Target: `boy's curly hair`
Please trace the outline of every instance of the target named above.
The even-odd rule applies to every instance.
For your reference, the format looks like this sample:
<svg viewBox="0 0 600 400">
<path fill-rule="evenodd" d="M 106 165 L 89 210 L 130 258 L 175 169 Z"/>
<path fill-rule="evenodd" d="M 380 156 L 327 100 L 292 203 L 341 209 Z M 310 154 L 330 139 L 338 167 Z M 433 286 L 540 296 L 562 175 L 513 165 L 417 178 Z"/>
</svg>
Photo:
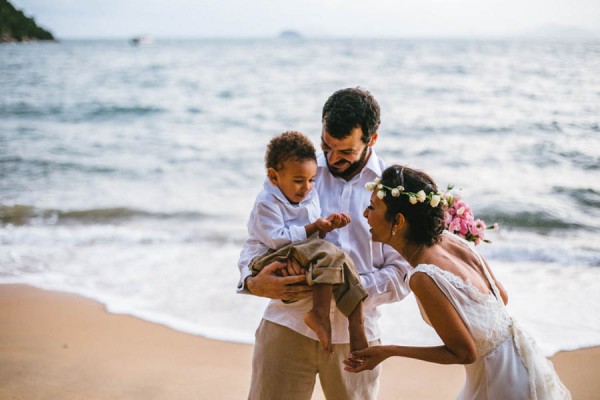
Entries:
<svg viewBox="0 0 600 400">
<path fill-rule="evenodd" d="M 283 167 L 283 163 L 290 160 L 299 161 L 312 160 L 316 160 L 316 150 L 309 138 L 303 134 L 297 131 L 286 131 L 272 138 L 267 147 L 265 158 L 265 162 L 266 168 L 272 168 L 278 171 Z"/>
</svg>

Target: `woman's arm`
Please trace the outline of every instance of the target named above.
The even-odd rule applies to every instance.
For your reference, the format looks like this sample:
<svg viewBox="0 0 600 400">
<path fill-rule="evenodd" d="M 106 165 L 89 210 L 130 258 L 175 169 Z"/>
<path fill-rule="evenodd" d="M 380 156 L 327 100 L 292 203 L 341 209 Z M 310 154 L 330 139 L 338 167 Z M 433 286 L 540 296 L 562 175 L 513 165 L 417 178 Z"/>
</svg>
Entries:
<svg viewBox="0 0 600 400">
<path fill-rule="evenodd" d="M 410 286 L 415 295 L 419 300 L 430 322 L 443 342 L 444 346 L 426 347 L 396 346 L 376 346 L 352 353 L 348 359 L 344 361 L 347 371 L 358 372 L 371 369 L 390 356 L 401 356 L 441 364 L 470 364 L 476 360 L 476 346 L 467 328 L 454 307 L 435 283 L 427 274 L 418 272 L 413 275 L 410 281 Z"/>
</svg>

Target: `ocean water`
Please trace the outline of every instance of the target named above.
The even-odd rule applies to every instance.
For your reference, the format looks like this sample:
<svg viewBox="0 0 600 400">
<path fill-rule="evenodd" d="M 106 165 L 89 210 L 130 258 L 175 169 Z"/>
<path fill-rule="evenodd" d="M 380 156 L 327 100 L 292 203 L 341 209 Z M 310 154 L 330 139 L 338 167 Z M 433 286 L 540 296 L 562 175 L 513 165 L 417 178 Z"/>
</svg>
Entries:
<svg viewBox="0 0 600 400">
<path fill-rule="evenodd" d="M 251 343 L 267 299 L 235 294 L 238 272 L 236 262 L 245 237 L 247 216 L 264 177 L 263 152 L 269 137 L 288 129 L 300 130 L 319 143 L 321 107 L 330 94 L 343 87 L 364 86 L 376 96 L 382 106 L 382 124 L 376 150 L 386 161 L 404 163 L 430 172 L 441 186 L 453 182 L 479 218 L 500 224 L 500 230 L 487 234 L 493 243 L 478 246 L 509 292 L 511 313 L 536 337 L 546 354 L 600 344 L 600 47 L 600 42 L 429 40 L 264 40 L 158 40 L 152 46 L 132 47 L 125 41 L 84 41 L 0 46 L 0 283 L 19 283 L 84 295 L 103 302 L 110 312 L 130 314 L 187 332 L 225 340 Z M 382 307 L 383 341 L 420 345 L 438 343 L 433 331 L 422 322 L 412 295 L 403 302 Z"/>
</svg>

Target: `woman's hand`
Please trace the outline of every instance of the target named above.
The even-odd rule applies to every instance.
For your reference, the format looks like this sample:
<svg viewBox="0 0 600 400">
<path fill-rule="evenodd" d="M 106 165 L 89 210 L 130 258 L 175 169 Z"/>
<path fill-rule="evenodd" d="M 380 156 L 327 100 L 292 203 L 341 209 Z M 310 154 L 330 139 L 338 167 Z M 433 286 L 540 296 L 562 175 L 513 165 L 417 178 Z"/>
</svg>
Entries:
<svg viewBox="0 0 600 400">
<path fill-rule="evenodd" d="M 371 370 L 391 355 L 389 346 L 373 346 L 362 350 L 352 352 L 343 362 L 346 365 L 345 370 L 351 372 L 361 372 L 367 370 Z"/>
</svg>

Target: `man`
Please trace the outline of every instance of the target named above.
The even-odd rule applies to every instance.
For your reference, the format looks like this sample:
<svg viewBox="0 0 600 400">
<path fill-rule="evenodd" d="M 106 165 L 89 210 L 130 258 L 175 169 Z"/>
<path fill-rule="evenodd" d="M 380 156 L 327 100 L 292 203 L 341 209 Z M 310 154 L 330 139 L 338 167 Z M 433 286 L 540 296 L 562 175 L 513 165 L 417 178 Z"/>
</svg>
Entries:
<svg viewBox="0 0 600 400">
<path fill-rule="evenodd" d="M 351 214 L 351 222 L 347 227 L 330 232 L 326 238 L 349 254 L 369 295 L 363 304 L 365 332 L 371 345 L 379 343 L 380 334 L 377 323 L 379 316 L 377 305 L 399 301 L 408 294 L 409 290 L 403 279 L 408 269 L 407 263 L 392 249 L 379 243 L 372 243 L 368 225 L 362 214 L 369 202 L 370 194 L 364 185 L 380 176 L 385 166 L 372 149 L 377 140 L 380 117 L 380 106 L 369 92 L 361 88 L 349 88 L 336 91 L 323 106 L 321 145 L 324 154 L 319 156 L 316 187 L 320 200 L 323 215 L 340 212 Z M 257 275 L 252 277 L 247 265 L 240 265 L 241 278 L 238 291 L 271 298 L 257 332 L 254 350 L 252 379 L 249 400 L 275 400 L 286 399 L 310 400 L 318 373 L 326 399 L 356 400 L 376 399 L 379 387 L 380 367 L 357 375 L 346 372 L 342 361 L 350 351 L 346 318 L 333 306 L 331 320 L 334 355 L 324 352 L 314 333 L 304 324 L 303 316 L 310 308 L 310 287 L 298 284 L 305 279 L 293 261 L 286 264 L 274 263 L 266 267 Z M 307 297 L 297 302 L 288 304 L 281 301 L 300 293 L 307 293 Z"/>
</svg>

